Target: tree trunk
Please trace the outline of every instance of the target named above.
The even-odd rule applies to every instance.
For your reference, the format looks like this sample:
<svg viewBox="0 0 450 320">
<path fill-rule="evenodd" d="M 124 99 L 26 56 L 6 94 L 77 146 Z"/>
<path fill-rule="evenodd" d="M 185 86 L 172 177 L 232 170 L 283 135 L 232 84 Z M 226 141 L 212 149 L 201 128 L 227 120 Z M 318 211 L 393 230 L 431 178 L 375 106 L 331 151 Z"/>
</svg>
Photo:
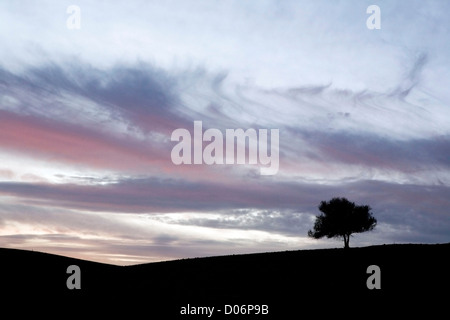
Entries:
<svg viewBox="0 0 450 320">
<path fill-rule="evenodd" d="M 349 234 L 347 235 L 342 236 L 344 237 L 344 249 L 348 249 L 349 248 L 349 244 L 350 236 Z"/>
</svg>

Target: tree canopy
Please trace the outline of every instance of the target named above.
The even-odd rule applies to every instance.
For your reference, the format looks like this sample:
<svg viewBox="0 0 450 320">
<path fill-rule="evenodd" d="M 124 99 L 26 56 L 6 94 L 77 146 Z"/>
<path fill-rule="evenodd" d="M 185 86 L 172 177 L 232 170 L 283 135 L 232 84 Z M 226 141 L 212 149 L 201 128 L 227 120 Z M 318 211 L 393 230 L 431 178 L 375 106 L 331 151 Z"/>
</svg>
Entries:
<svg viewBox="0 0 450 320">
<path fill-rule="evenodd" d="M 349 248 L 349 242 L 350 236 L 354 233 L 359 233 L 373 230 L 376 225 L 377 221 L 372 215 L 370 206 L 366 205 L 359 206 L 345 198 L 334 198 L 329 201 L 321 201 L 321 202 L 318 208 L 322 213 L 316 217 L 313 229 L 308 231 L 308 236 L 318 239 L 325 236 L 328 238 L 343 238 L 345 248 Z"/>
</svg>

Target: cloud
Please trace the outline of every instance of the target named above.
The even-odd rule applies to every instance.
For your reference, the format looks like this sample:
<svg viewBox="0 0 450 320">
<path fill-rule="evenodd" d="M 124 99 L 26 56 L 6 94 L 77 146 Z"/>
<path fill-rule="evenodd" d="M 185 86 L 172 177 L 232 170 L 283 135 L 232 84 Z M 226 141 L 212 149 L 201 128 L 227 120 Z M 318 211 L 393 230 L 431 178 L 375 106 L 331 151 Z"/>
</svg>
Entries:
<svg viewBox="0 0 450 320">
<path fill-rule="evenodd" d="M 235 252 L 234 246 L 246 252 L 256 251 L 254 245 L 266 237 L 264 250 L 271 248 L 277 250 L 302 246 L 308 229 L 312 228 L 314 215 L 320 214 L 317 207 L 321 200 L 344 195 L 360 204 L 369 204 L 379 222 L 375 232 L 365 235 L 356 235 L 352 241 L 355 246 L 396 242 L 447 242 L 450 220 L 445 210 L 450 204 L 446 196 L 449 191 L 447 186 L 424 186 L 393 184 L 370 181 L 362 181 L 334 186 L 290 186 L 292 193 L 281 201 L 291 205 L 267 209 L 263 203 L 258 209 L 252 207 L 237 209 L 245 203 L 234 201 L 228 194 L 225 206 L 219 200 L 212 210 L 210 200 L 215 198 L 211 193 L 202 199 L 194 197 L 196 207 L 183 206 L 184 210 L 174 205 L 172 212 L 139 213 L 138 206 L 146 206 L 142 202 L 143 196 L 137 196 L 134 189 L 125 188 L 122 193 L 113 192 L 110 196 L 105 188 L 95 190 L 89 188 L 82 194 L 78 188 L 70 197 L 73 201 L 58 201 L 48 189 L 41 192 L 47 196 L 46 201 L 32 201 L 39 194 L 14 194 L 27 203 L 19 205 L 10 197 L 10 204 L 3 203 L 0 207 L 0 242 L 38 250 L 42 247 L 57 253 L 69 252 L 84 257 L 98 251 L 97 259 L 121 264 L 125 264 L 155 260 Z M 221 189 L 197 185 L 189 187 L 197 191 L 191 194 L 179 193 L 181 197 L 191 198 L 195 193 L 204 194 L 206 188 L 221 194 Z M 338 241 L 312 241 L 306 246 L 340 246 Z M 236 198 L 248 199 L 252 191 L 234 190 Z M 122 202 L 102 203 L 95 203 L 94 199 L 104 198 L 112 201 L 113 195 Z M 167 199 L 158 194 L 151 201 L 158 199 L 163 203 L 169 203 Z M 14 234 L 14 227 L 23 230 L 21 235 Z M 268 191 L 260 194 L 261 198 L 271 197 Z M 110 212 L 115 209 L 121 209 L 128 214 Z M 184 203 L 184 199 L 172 199 L 173 203 Z M 81 199 L 89 204 L 80 209 Z M 287 191 L 281 186 L 280 193 Z M 91 200 L 86 196 L 89 189 Z M 100 208 L 107 211 L 95 212 Z M 183 249 L 189 244 L 190 250 Z M 131 199 L 138 200 L 133 205 Z M 254 206 L 254 202 L 250 201 L 249 205 Z M 224 239 L 229 239 L 225 246 Z M 103 195 L 96 194 L 101 190 Z"/>
<path fill-rule="evenodd" d="M 194 120 L 199 118 L 191 118 L 190 111 L 180 100 L 181 89 L 186 83 L 203 81 L 211 87 L 215 87 L 217 79 L 201 72 L 183 73 L 178 78 L 170 77 L 166 71 L 156 69 L 145 63 L 139 63 L 131 66 L 117 65 L 106 70 L 95 69 L 88 64 L 80 61 L 63 67 L 53 63 L 27 69 L 22 73 L 14 73 L 4 69 L 0 69 L 0 86 L 2 90 L 0 97 L 0 141 L 1 149 L 39 158 L 46 161 L 103 170 L 110 170 L 125 173 L 155 174 L 173 172 L 183 175 L 198 175 L 199 167 L 175 167 L 170 160 L 170 152 L 173 145 L 170 141 L 170 134 L 177 128 L 191 128 Z"/>
<path fill-rule="evenodd" d="M 366 134 L 345 132 L 337 132 L 331 133 L 316 131 L 305 131 L 292 128 L 296 136 L 301 136 L 304 143 L 315 148 L 316 158 L 322 158 L 324 162 L 339 163 L 346 165 L 360 165 L 369 169 L 373 168 L 391 171 L 396 171 L 408 173 L 420 173 L 421 171 L 434 170 L 438 168 L 444 171 L 448 170 L 449 166 L 450 150 L 450 136 L 446 135 L 427 138 L 422 138 L 403 140 L 370 134 Z M 297 151 L 301 154 L 301 149 Z"/>
<path fill-rule="evenodd" d="M 140 63 L 132 66 L 117 65 L 106 70 L 97 69 L 81 61 L 77 60 L 64 66 L 52 63 L 26 69 L 21 73 L 13 73 L 4 69 L 0 70 L 2 93 L 3 97 L 15 99 L 15 110 L 20 106 L 21 111 L 48 118 L 53 117 L 67 122 L 85 120 L 90 116 L 96 121 L 101 120 L 104 125 L 105 120 L 122 121 L 129 121 L 131 125 L 139 125 L 140 129 L 155 131 L 177 128 L 180 124 L 185 122 L 179 118 L 173 108 L 176 104 L 176 97 L 173 91 L 174 82 L 167 73 L 144 63 Z M 82 103 L 82 105 L 73 105 L 73 101 Z"/>
<path fill-rule="evenodd" d="M 256 244 L 275 249 L 283 248 L 283 237 L 263 232 L 252 231 L 249 235 L 246 230 L 241 232 L 223 229 L 219 236 L 213 228 L 191 225 L 166 223 L 160 219 L 167 215 L 154 216 L 138 215 L 133 216 L 110 213 L 103 214 L 70 210 L 58 208 L 46 208 L 41 205 L 8 204 L 2 203 L 0 207 L 0 246 L 39 250 L 117 264 L 130 264 L 181 258 L 234 253 L 254 252 Z"/>
<path fill-rule="evenodd" d="M 83 210 L 110 212 L 135 213 L 188 212 L 215 212 L 233 217 L 240 215 L 245 216 L 247 211 L 232 211 L 239 209 L 258 209 L 262 216 L 267 213 L 271 214 L 280 210 L 287 216 L 293 213 L 315 213 L 320 201 L 336 196 L 347 195 L 355 201 L 369 204 L 375 209 L 385 210 L 385 205 L 399 206 L 399 210 L 406 214 L 414 208 L 425 214 L 445 216 L 445 207 L 448 203 L 444 196 L 448 191 L 448 186 L 423 186 L 372 181 L 343 182 L 332 185 L 278 182 L 267 182 L 262 186 L 258 180 L 242 182 L 239 187 L 205 182 L 189 183 L 184 181 L 152 179 L 122 181 L 114 184 L 100 186 L 52 185 L 0 182 L 0 194 L 17 197 L 29 203 Z M 387 216 L 385 221 L 399 222 L 401 220 L 391 220 Z M 225 225 L 229 218 L 224 218 Z"/>
<path fill-rule="evenodd" d="M 130 136 L 124 135 L 117 137 L 111 136 L 95 129 L 68 123 L 26 115 L 19 115 L 9 112 L 0 110 L 0 142 L 3 148 L 43 158 L 52 161 L 63 162 L 90 167 L 115 169 L 127 171 L 137 169 L 144 170 L 152 165 L 162 166 L 167 162 L 164 156 L 165 150 L 157 143 L 142 142 Z"/>
<path fill-rule="evenodd" d="M 405 98 L 411 91 L 421 80 L 421 74 L 424 67 L 428 59 L 428 55 L 424 53 L 420 53 L 417 57 L 405 78 L 400 84 L 397 88 L 396 87 L 390 95 L 395 96 L 401 99 L 405 99 Z"/>
<path fill-rule="evenodd" d="M 172 224 L 191 225 L 220 229 L 231 229 L 254 230 L 267 231 L 267 232 L 283 234 L 289 236 L 306 235 L 305 228 L 310 228 L 312 223 L 311 213 L 299 212 L 292 209 L 277 210 L 259 209 L 235 209 L 233 210 L 218 210 L 211 214 L 200 214 L 194 215 L 190 214 L 186 217 L 178 215 L 173 218 L 170 214 L 159 218 L 163 221 Z"/>
</svg>

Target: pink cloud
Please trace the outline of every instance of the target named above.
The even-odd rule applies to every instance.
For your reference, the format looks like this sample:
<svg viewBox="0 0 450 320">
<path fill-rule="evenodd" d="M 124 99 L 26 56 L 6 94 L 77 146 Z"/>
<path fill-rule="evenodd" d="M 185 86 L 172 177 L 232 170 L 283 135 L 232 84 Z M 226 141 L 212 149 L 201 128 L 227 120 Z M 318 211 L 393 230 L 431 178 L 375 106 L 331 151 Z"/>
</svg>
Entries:
<svg viewBox="0 0 450 320">
<path fill-rule="evenodd" d="M 35 157 L 50 162 L 54 162 L 99 169 L 113 170 L 126 173 L 150 175 L 159 174 L 187 178 L 191 180 L 220 180 L 230 182 L 234 181 L 229 168 L 203 165 L 182 165 L 178 166 L 173 164 L 170 155 L 174 142 L 159 142 L 148 140 L 139 140 L 130 135 L 117 136 L 97 129 L 28 115 L 20 115 L 11 112 L 0 110 L 0 149 L 17 152 L 27 157 Z M 149 121 L 147 124 L 148 128 L 152 128 L 152 121 L 160 122 L 153 118 L 146 117 Z M 159 123 L 155 128 L 168 125 L 166 118 L 164 122 Z M 178 124 L 177 120 L 169 126 L 174 127 Z M 166 127 L 167 134 L 170 134 Z"/>
<path fill-rule="evenodd" d="M 53 120 L 29 116 L 19 115 L 5 111 L 0 111 L 0 148 L 7 149 L 45 159 L 52 162 L 61 162 L 95 168 L 144 172 L 153 167 L 167 168 L 171 166 L 170 153 L 165 146 L 149 141 L 139 141 L 130 136 L 123 136 L 119 138 L 108 135 L 101 131 L 71 124 L 57 122 Z"/>
</svg>

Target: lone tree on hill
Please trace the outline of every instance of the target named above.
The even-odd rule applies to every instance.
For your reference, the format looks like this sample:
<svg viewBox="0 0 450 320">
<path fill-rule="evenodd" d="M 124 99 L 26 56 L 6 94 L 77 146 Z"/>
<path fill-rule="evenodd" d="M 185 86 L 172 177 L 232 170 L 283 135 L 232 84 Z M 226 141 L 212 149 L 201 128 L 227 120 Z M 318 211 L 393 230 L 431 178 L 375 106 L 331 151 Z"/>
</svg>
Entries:
<svg viewBox="0 0 450 320">
<path fill-rule="evenodd" d="M 308 236 L 317 239 L 321 238 L 325 236 L 328 238 L 338 238 L 342 237 L 344 241 L 344 248 L 349 248 L 350 235 L 354 233 L 359 233 L 373 230 L 375 228 L 377 221 L 372 215 L 370 207 L 366 205 L 362 206 L 356 205 L 345 198 L 333 198 L 328 202 L 322 201 L 318 208 L 323 213 L 315 217 L 316 219 L 313 230 L 308 230 Z"/>
</svg>

